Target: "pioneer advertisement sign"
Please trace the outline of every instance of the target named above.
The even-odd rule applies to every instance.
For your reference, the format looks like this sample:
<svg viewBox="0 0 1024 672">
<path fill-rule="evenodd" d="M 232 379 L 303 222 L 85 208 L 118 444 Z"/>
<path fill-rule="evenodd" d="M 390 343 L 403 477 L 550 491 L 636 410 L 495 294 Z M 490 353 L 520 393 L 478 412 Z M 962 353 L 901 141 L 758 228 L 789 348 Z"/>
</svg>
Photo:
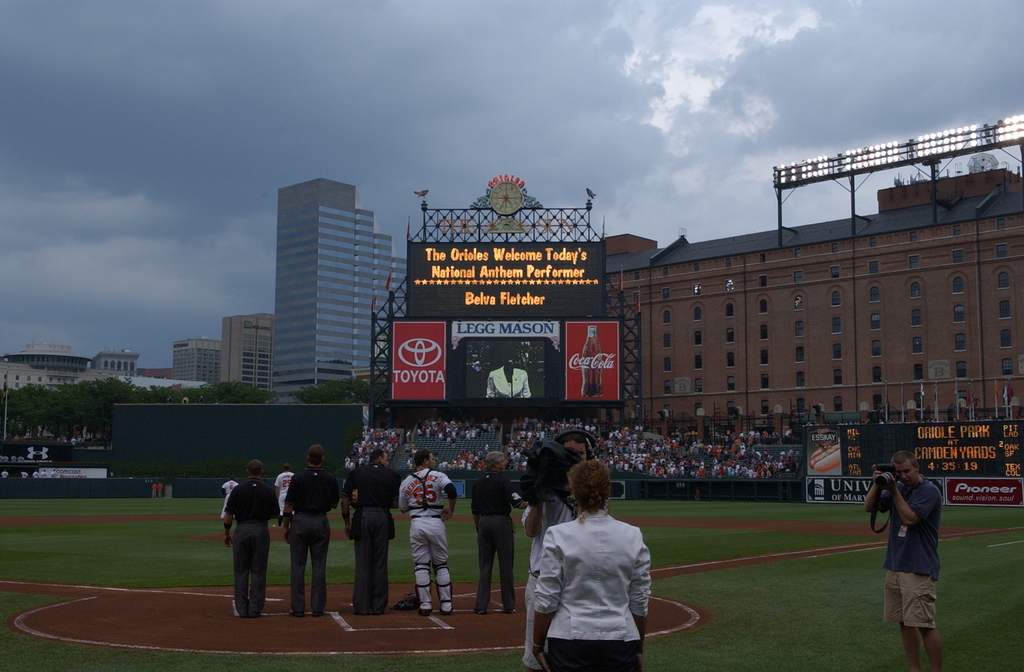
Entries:
<svg viewBox="0 0 1024 672">
<path fill-rule="evenodd" d="M 1024 487 L 1021 479 L 1009 478 L 946 478 L 945 483 L 946 503 L 950 505 L 995 506 L 1024 506 Z"/>
</svg>

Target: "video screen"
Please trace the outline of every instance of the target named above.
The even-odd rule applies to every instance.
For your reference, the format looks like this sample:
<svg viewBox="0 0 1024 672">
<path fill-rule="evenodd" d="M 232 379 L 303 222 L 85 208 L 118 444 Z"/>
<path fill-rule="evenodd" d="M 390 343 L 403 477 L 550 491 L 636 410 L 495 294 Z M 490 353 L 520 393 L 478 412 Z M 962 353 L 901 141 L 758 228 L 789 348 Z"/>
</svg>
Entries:
<svg viewBox="0 0 1024 672">
<path fill-rule="evenodd" d="M 468 339 L 464 340 L 465 356 L 465 397 L 477 399 L 521 399 L 542 398 L 548 396 L 545 387 L 547 341 L 542 339 L 525 340 L 488 338 L 490 339 Z"/>
</svg>

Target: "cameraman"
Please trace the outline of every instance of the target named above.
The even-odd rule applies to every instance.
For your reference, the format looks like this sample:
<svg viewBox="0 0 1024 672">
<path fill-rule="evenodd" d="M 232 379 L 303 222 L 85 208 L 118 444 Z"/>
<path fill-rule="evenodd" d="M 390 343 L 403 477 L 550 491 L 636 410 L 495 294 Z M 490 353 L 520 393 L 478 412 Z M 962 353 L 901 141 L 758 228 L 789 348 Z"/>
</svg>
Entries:
<svg viewBox="0 0 1024 672">
<path fill-rule="evenodd" d="M 933 672 L 942 672 L 942 641 L 935 624 L 936 585 L 939 573 L 938 538 L 941 514 L 941 493 L 939 488 L 921 475 L 916 457 L 909 451 L 899 451 L 892 456 L 893 473 L 882 472 L 876 464 L 872 475 L 873 483 L 865 498 L 864 509 L 869 513 L 877 509 L 884 512 L 892 510 L 888 541 L 883 567 L 888 570 L 884 592 L 884 622 L 899 622 L 904 650 L 911 672 L 920 672 L 920 649 L 922 640 Z"/>
<path fill-rule="evenodd" d="M 553 439 L 547 439 L 535 445 L 527 464 L 527 470 L 520 482 L 524 497 L 529 504 L 524 512 L 522 520 L 527 537 L 532 539 L 530 559 L 530 573 L 525 591 L 526 629 L 523 663 L 526 672 L 543 669 L 542 665 L 533 652 L 533 635 L 535 614 L 534 593 L 539 572 L 544 535 L 549 527 L 574 520 L 577 515 L 568 497 L 567 472 L 570 467 L 579 462 L 592 458 L 596 445 L 596 437 L 584 430 L 573 428 L 557 433 Z"/>
</svg>

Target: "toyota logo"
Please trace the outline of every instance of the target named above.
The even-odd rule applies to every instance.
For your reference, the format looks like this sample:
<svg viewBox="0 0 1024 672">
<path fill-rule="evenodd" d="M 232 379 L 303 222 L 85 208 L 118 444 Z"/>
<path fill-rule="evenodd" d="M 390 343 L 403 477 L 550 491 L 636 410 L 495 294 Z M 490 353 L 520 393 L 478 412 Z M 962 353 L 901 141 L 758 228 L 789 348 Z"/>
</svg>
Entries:
<svg viewBox="0 0 1024 672">
<path fill-rule="evenodd" d="M 421 368 L 431 366 L 441 359 L 443 351 L 440 345 L 432 340 L 424 338 L 415 338 L 403 342 L 398 349 L 398 358 L 408 366 Z"/>
</svg>

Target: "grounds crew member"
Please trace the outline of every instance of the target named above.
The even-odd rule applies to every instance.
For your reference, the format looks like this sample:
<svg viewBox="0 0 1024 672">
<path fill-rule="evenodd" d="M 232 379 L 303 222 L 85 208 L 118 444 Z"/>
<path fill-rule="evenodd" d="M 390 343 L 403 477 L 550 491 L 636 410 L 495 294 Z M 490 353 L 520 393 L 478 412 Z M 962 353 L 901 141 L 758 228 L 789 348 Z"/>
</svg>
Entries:
<svg viewBox="0 0 1024 672">
<path fill-rule="evenodd" d="M 453 612 L 451 578 L 447 564 L 448 548 L 444 522 L 452 518 L 457 499 L 455 486 L 445 473 L 433 470 L 437 458 L 427 449 L 419 449 L 414 455 L 415 472 L 406 477 L 401 485 L 399 493 L 399 510 L 411 513 L 410 542 L 412 555 L 415 565 L 414 575 L 418 597 L 420 602 L 419 615 L 430 616 L 432 611 L 431 592 L 431 568 L 437 588 L 441 615 L 449 615 Z M 448 508 L 442 503 L 445 496 L 448 500 Z"/>
<path fill-rule="evenodd" d="M 353 589 L 353 610 L 354 614 L 377 615 L 385 613 L 388 601 L 388 562 L 389 540 L 394 538 L 394 522 L 389 509 L 398 507 L 398 493 L 401 480 L 399 474 L 388 466 L 388 455 L 380 448 L 371 451 L 368 464 L 356 467 L 348 474 L 342 492 L 341 506 L 346 535 L 355 542 L 355 573 Z M 356 512 L 350 517 L 350 511 L 354 506 Z"/>
<path fill-rule="evenodd" d="M 277 514 L 277 502 L 272 489 L 262 480 L 263 466 L 261 461 L 254 459 L 247 464 L 247 480 L 232 489 L 225 507 L 224 526 L 224 544 L 232 548 L 234 577 L 234 603 L 236 614 L 243 618 L 255 618 L 260 616 L 265 603 L 266 591 L 266 578 L 270 545 L 270 537 L 267 522 Z M 235 535 L 232 539 L 231 527 L 233 521 L 237 521 Z"/>
<path fill-rule="evenodd" d="M 305 569 L 308 556 L 312 563 L 310 605 L 313 617 L 323 616 L 327 595 L 326 564 L 331 532 L 327 513 L 338 506 L 340 495 L 336 477 L 323 469 L 324 448 L 316 443 L 307 450 L 307 467 L 293 476 L 286 498 L 284 517 L 284 538 L 290 545 L 291 573 L 291 615 L 297 617 L 303 616 L 305 611 Z"/>
</svg>

